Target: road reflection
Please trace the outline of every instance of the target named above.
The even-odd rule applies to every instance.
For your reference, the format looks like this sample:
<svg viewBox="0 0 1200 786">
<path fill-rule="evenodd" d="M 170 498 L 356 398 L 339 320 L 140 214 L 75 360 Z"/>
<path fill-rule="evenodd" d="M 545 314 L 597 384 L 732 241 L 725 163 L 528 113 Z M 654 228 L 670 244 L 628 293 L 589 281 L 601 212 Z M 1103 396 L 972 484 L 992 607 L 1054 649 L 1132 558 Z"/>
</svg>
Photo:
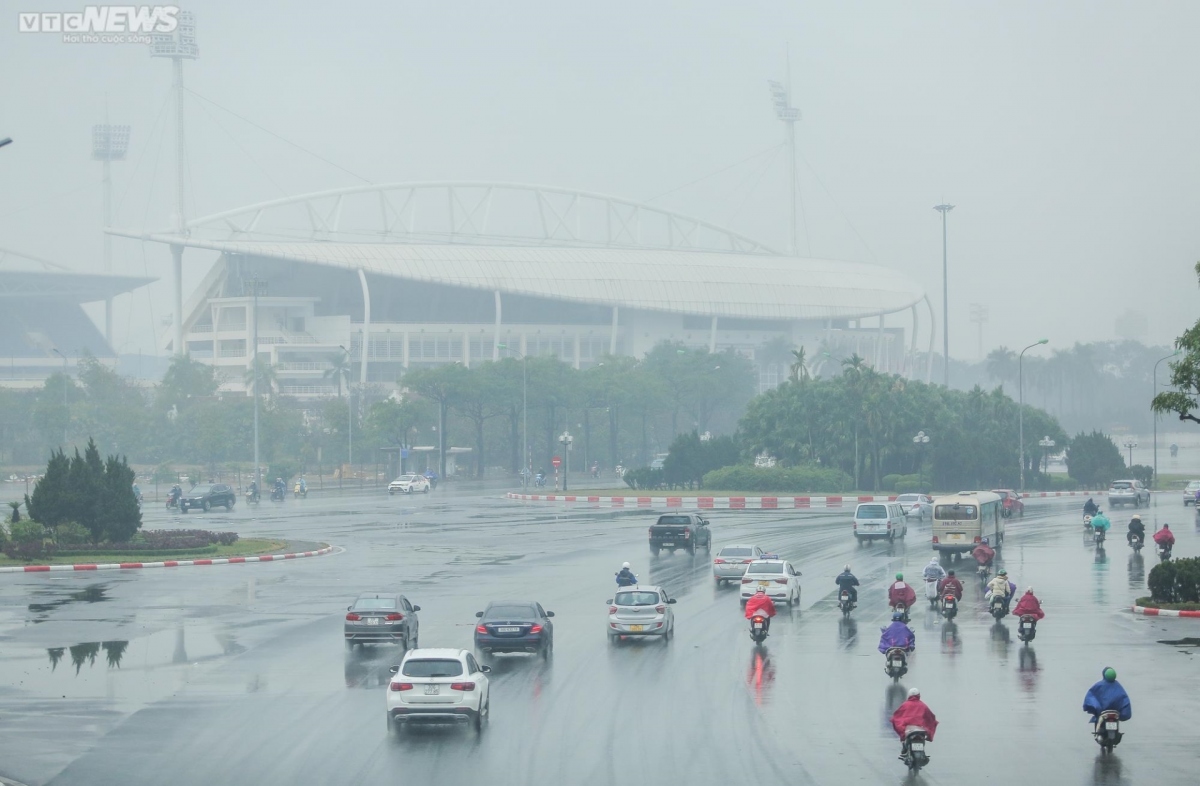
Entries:
<svg viewBox="0 0 1200 786">
<path fill-rule="evenodd" d="M 1039 669 L 1036 653 L 1033 647 L 1026 645 L 1019 650 L 1019 676 L 1022 689 L 1030 694 L 1036 690 L 1037 676 Z"/>
<path fill-rule="evenodd" d="M 95 667 L 98 655 L 102 650 L 105 654 L 105 659 L 108 669 L 119 668 L 123 657 L 129 643 L 126 639 L 115 641 L 93 642 L 80 643 L 66 648 L 46 648 L 52 672 L 56 670 L 65 653 L 69 650 L 72 665 L 76 668 L 74 673 L 78 676 L 84 665 Z"/>
<path fill-rule="evenodd" d="M 961 641 L 957 624 L 953 620 L 949 620 L 942 625 L 941 635 L 942 653 L 949 655 L 957 655 L 961 650 Z"/>
<path fill-rule="evenodd" d="M 1142 589 L 1145 585 L 1145 568 L 1143 556 L 1139 553 L 1133 553 L 1128 560 L 1129 585 L 1131 589 Z"/>
<path fill-rule="evenodd" d="M 857 645 L 857 622 L 851 617 L 842 617 L 838 622 L 838 630 L 839 642 L 843 649 L 854 649 Z"/>
<path fill-rule="evenodd" d="M 890 719 L 896 710 L 907 698 L 907 687 L 899 683 L 892 683 L 887 686 L 885 690 L 884 702 L 882 707 L 881 728 L 888 735 L 895 735 Z"/>
<path fill-rule="evenodd" d="M 1121 759 L 1115 754 L 1098 754 L 1094 761 L 1092 782 L 1097 786 L 1125 786 L 1131 783 L 1130 779 L 1124 777 Z"/>
<path fill-rule="evenodd" d="M 761 706 L 769 702 L 769 692 L 775 680 L 775 667 L 768 652 L 765 647 L 756 647 L 753 652 L 747 676 L 747 684 L 752 691 L 756 705 Z"/>
<path fill-rule="evenodd" d="M 990 630 L 990 645 L 994 653 L 1000 656 L 1002 660 L 1006 660 L 1011 642 L 1011 632 L 1007 625 L 997 621 L 993 625 Z"/>
</svg>

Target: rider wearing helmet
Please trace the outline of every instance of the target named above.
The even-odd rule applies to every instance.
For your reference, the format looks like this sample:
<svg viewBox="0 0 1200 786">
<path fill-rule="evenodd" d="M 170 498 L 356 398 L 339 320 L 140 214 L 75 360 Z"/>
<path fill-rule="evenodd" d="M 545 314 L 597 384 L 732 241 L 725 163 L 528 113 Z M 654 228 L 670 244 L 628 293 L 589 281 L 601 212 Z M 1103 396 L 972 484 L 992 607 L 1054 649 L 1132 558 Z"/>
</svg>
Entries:
<svg viewBox="0 0 1200 786">
<path fill-rule="evenodd" d="M 956 600 L 961 601 L 964 589 L 962 584 L 955 574 L 955 570 L 952 569 L 948 571 L 947 576 L 939 582 L 939 596 L 944 597 L 948 594 L 953 594 Z"/>
<path fill-rule="evenodd" d="M 990 566 L 995 556 L 995 551 L 990 547 L 988 538 L 984 537 L 972 552 L 972 556 L 980 566 L 985 567 Z"/>
<path fill-rule="evenodd" d="M 908 693 L 908 697 L 897 709 L 891 717 L 892 725 L 902 742 L 900 757 L 902 760 L 908 752 L 907 734 L 914 730 L 922 730 L 926 732 L 929 741 L 933 741 L 938 722 L 934 714 L 927 705 L 922 702 L 920 691 L 916 688 L 912 688 Z"/>
<path fill-rule="evenodd" d="M 857 578 L 852 574 L 850 564 L 845 565 L 842 573 L 835 577 L 835 582 L 839 588 L 839 595 L 841 590 L 846 590 L 849 594 L 851 603 L 857 603 L 857 589 L 859 582 Z"/>
<path fill-rule="evenodd" d="M 1003 601 L 1005 610 L 1008 611 L 1015 589 L 1015 585 L 1011 583 L 1008 577 L 1006 569 L 1001 568 L 996 577 L 988 583 L 988 590 L 993 598 L 1000 597 Z"/>
<path fill-rule="evenodd" d="M 770 623 L 771 618 L 776 615 L 776 609 L 774 603 L 766 593 L 764 587 L 759 587 L 755 593 L 747 600 L 745 608 L 745 615 L 746 619 L 750 619 L 757 614 L 765 616 L 764 631 L 769 631 Z"/>
<path fill-rule="evenodd" d="M 1045 615 L 1040 605 L 1040 601 L 1035 597 L 1032 587 L 1028 587 L 1024 594 L 1018 602 L 1013 614 L 1018 617 L 1027 616 L 1031 616 L 1040 621 Z"/>
<path fill-rule="evenodd" d="M 1130 698 L 1125 690 L 1116 679 L 1116 671 L 1110 667 L 1103 669 L 1103 678 L 1092 686 L 1087 692 L 1083 705 L 1083 710 L 1091 715 L 1093 724 L 1098 724 L 1101 713 L 1108 711 L 1116 711 L 1121 722 L 1131 720 L 1132 714 Z"/>
<path fill-rule="evenodd" d="M 903 580 L 903 574 L 899 572 L 895 574 L 896 581 L 889 587 L 888 594 L 889 606 L 894 608 L 902 603 L 905 608 L 911 608 L 916 600 L 916 595 L 914 589 Z"/>
<path fill-rule="evenodd" d="M 616 575 L 616 582 L 619 587 L 635 586 L 639 583 L 637 577 L 631 570 L 630 562 L 624 562 L 622 568 Z"/>
<path fill-rule="evenodd" d="M 1140 515 L 1134 514 L 1129 521 L 1127 535 L 1127 543 L 1131 543 L 1134 535 L 1137 535 L 1144 544 L 1145 538 L 1145 526 L 1141 519 Z"/>
</svg>

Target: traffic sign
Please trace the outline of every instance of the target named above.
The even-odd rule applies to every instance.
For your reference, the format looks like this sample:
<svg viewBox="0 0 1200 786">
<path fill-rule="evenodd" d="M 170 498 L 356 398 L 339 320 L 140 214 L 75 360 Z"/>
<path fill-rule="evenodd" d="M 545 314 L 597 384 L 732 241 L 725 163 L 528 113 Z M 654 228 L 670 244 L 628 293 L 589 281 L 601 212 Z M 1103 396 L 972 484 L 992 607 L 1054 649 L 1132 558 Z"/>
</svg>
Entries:
<svg viewBox="0 0 1200 786">
<path fill-rule="evenodd" d="M 560 457 L 556 455 L 552 457 L 552 466 L 556 469 L 560 467 L 562 462 Z"/>
</svg>

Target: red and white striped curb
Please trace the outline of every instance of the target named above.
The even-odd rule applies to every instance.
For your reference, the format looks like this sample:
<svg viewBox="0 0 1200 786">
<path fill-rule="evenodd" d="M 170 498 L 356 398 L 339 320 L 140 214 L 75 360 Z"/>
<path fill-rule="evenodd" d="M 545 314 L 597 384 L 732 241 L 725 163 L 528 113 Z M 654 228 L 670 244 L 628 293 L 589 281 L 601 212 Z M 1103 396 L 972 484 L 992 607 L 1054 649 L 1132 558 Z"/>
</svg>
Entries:
<svg viewBox="0 0 1200 786">
<path fill-rule="evenodd" d="M 1025 492 L 1020 495 L 1025 498 L 1037 497 L 1039 498 L 1054 497 L 1077 496 L 1103 496 L 1107 495 L 1107 491 L 1061 491 L 1057 492 Z"/>
<path fill-rule="evenodd" d="M 281 561 L 326 555 L 334 550 L 334 546 L 328 546 L 319 550 L 275 555 L 188 560 L 151 562 L 133 562 L 90 564 L 39 565 L 0 567 L 0 573 L 24 573 L 117 570 L 204 566 Z"/>
<path fill-rule="evenodd" d="M 716 509 L 788 509 L 837 508 L 854 505 L 860 502 L 877 502 L 894 501 L 897 497 L 882 495 L 844 496 L 732 497 L 634 496 L 532 495 L 511 493 L 506 494 L 508 499 L 524 501 L 577 503 L 618 507 L 654 507 Z"/>
<path fill-rule="evenodd" d="M 1200 618 L 1200 611 L 1175 610 L 1150 608 L 1134 605 L 1132 609 L 1134 613 L 1142 614 L 1148 616 L 1162 616 L 1192 618 Z"/>
</svg>

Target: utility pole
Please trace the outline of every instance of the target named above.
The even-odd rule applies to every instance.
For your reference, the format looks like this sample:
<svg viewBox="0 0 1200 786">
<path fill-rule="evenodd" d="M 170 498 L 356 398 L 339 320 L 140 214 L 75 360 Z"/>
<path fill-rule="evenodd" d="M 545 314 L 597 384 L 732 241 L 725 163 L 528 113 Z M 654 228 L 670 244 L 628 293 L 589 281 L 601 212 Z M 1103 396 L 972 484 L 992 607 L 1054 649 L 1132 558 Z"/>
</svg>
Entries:
<svg viewBox="0 0 1200 786">
<path fill-rule="evenodd" d="M 1157 447 L 1157 428 L 1158 414 L 1156 411 L 1153 415 L 1153 449 L 1154 473 L 1151 488 L 1157 486 L 1158 482 Z M 1178 355 L 1178 350 L 1176 352 L 1158 359 L 1154 365 L 1152 375 L 1152 402 L 1157 395 L 1157 371 L 1158 365 L 1162 362 Z"/>
<path fill-rule="evenodd" d="M 794 127 L 801 117 L 800 111 L 791 105 L 790 82 L 790 53 L 787 58 L 787 72 L 783 85 L 773 80 L 768 81 L 772 96 L 777 118 L 786 125 L 786 143 L 789 155 L 789 205 L 790 211 L 788 221 L 789 227 L 789 251 L 795 257 L 798 253 L 796 214 L 797 188 L 795 137 Z"/>
<path fill-rule="evenodd" d="M 989 311 L 985 305 L 973 302 L 970 306 L 970 322 L 977 324 L 977 338 L 978 342 L 977 353 L 977 357 L 981 362 L 984 358 L 983 347 L 983 324 L 988 321 Z"/>
<path fill-rule="evenodd" d="M 110 125 L 106 103 L 104 124 L 92 126 L 93 158 L 102 162 L 103 170 L 102 180 L 103 202 L 103 254 L 104 272 L 109 275 L 112 271 L 112 238 L 107 231 L 112 223 L 112 209 L 111 161 L 125 160 L 130 137 L 130 125 Z M 105 338 L 111 348 L 113 342 L 113 301 L 110 295 L 105 301 Z"/>
<path fill-rule="evenodd" d="M 256 487 L 261 495 L 262 484 L 260 458 L 259 423 L 259 385 L 260 379 L 258 363 L 258 299 L 260 295 L 266 293 L 267 282 L 257 278 L 243 279 L 243 296 L 249 291 L 253 298 L 252 313 L 251 347 L 253 399 L 253 425 L 254 475 Z"/>
<path fill-rule="evenodd" d="M 1023 434 L 1023 356 L 1025 352 L 1034 347 L 1047 344 L 1049 339 L 1041 339 L 1022 349 L 1019 355 L 1019 450 L 1020 472 L 1019 477 L 1020 481 L 1018 490 L 1023 492 L 1025 488 L 1025 460 Z"/>
<path fill-rule="evenodd" d="M 949 388 L 949 367 L 948 332 L 948 277 L 947 234 L 947 213 L 956 206 L 948 204 L 940 204 L 933 208 L 942 214 L 943 234 L 943 308 L 944 386 Z"/>
</svg>

